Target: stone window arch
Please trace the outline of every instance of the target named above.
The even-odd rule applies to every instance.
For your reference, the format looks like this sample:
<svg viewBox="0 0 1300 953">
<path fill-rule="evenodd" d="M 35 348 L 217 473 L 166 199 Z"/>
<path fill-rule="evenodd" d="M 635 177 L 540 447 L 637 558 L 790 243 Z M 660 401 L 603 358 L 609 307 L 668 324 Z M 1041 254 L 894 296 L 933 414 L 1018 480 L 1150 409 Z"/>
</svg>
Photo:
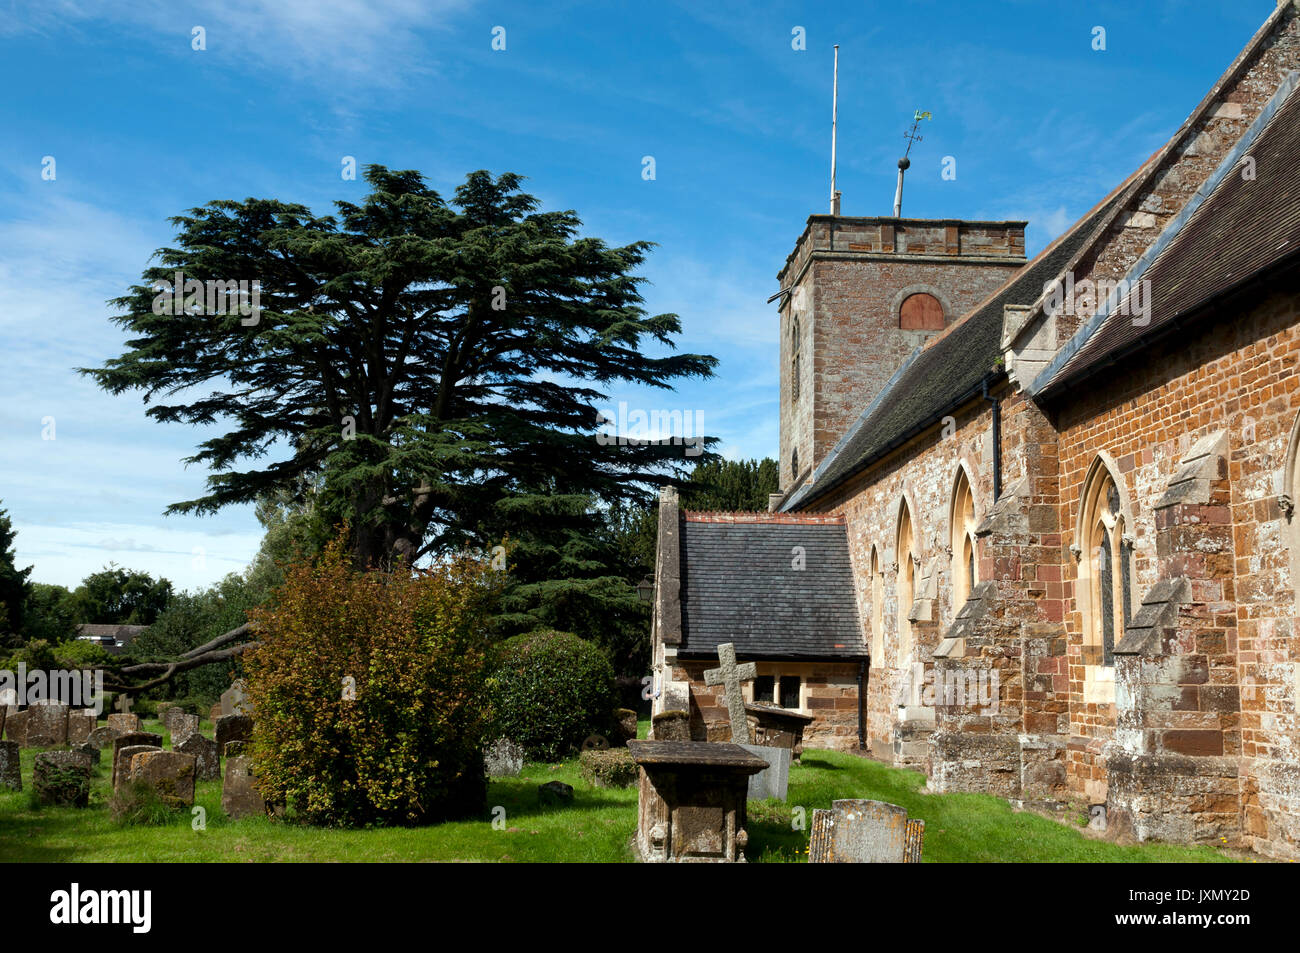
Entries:
<svg viewBox="0 0 1300 953">
<path fill-rule="evenodd" d="M 792 310 L 790 327 L 791 341 L 791 379 L 790 390 L 792 403 L 798 401 L 801 388 L 801 325 L 799 314 Z"/>
<path fill-rule="evenodd" d="M 907 667 L 912 647 L 912 627 L 910 619 L 911 608 L 915 600 L 915 575 L 917 559 L 915 553 L 915 531 L 908 502 L 904 499 L 900 505 L 895 550 L 898 562 L 896 573 L 898 651 L 897 667 Z"/>
<path fill-rule="evenodd" d="M 878 547 L 873 544 L 870 559 L 870 585 L 872 638 L 870 653 L 872 666 L 883 666 L 884 660 L 883 612 L 884 592 L 884 569 Z"/>
<path fill-rule="evenodd" d="M 1080 513 L 1073 550 L 1079 565 L 1077 593 L 1083 626 L 1083 660 L 1086 671 L 1113 670 L 1113 652 L 1131 618 L 1133 593 L 1132 576 L 1133 523 L 1124 483 L 1111 462 L 1100 454 L 1090 467 L 1083 486 Z"/>
<path fill-rule="evenodd" d="M 964 466 L 959 465 L 952 493 L 949 516 L 952 594 L 952 607 L 954 615 L 960 610 L 972 593 L 979 581 L 977 552 L 975 532 L 977 521 L 971 482 Z"/>
</svg>

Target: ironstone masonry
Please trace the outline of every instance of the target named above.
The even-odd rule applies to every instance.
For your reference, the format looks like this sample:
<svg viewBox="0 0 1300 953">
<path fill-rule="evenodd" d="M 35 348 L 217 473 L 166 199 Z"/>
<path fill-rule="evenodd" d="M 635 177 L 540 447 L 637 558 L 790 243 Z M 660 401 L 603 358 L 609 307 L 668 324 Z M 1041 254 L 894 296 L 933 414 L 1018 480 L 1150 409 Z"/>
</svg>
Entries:
<svg viewBox="0 0 1300 953">
<path fill-rule="evenodd" d="M 1300 240 L 1300 6 L 1284 0 L 1165 146 L 1033 260 L 1023 264 L 1022 223 L 943 223 L 813 216 L 781 274 L 781 491 L 770 514 L 681 514 L 671 492 L 662 499 L 653 628 L 657 711 L 688 708 L 695 738 L 726 720 L 716 692 L 703 681 L 704 651 L 726 640 L 763 675 L 801 677 L 789 707 L 813 715 L 805 746 L 862 747 L 878 758 L 926 771 L 934 791 L 988 791 L 1021 802 L 1086 806 L 1114 832 L 1140 840 L 1229 843 L 1280 858 L 1300 858 L 1300 638 L 1296 623 L 1300 560 Z M 1124 281 L 1149 289 L 1150 314 L 1139 321 L 1123 301 L 1090 301 L 1054 308 L 1050 288 L 1067 277 L 1076 284 Z M 914 692 L 916 673 L 998 686 L 994 705 L 941 696 L 928 703 Z M 802 571 L 780 565 L 798 547 L 808 557 Z M 844 605 L 853 613 L 812 615 L 818 604 Z"/>
</svg>

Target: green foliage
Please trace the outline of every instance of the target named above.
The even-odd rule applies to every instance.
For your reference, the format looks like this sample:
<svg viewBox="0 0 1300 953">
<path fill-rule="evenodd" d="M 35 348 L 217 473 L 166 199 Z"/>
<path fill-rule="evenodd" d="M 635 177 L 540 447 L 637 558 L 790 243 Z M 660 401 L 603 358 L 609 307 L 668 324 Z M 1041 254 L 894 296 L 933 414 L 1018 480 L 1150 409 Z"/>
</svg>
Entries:
<svg viewBox="0 0 1300 953">
<path fill-rule="evenodd" d="M 445 561 L 429 571 L 358 571 L 345 556 L 342 540 L 331 543 L 315 562 L 292 565 L 270 605 L 254 611 L 262 646 L 245 657 L 250 699 L 257 710 L 253 755 L 260 790 L 269 802 L 286 804 L 311 823 L 346 826 L 433 821 L 482 811 L 486 789 L 482 754 L 488 726 L 484 694 L 488 657 L 482 622 L 500 579 L 486 564 L 466 557 Z"/>
<path fill-rule="evenodd" d="M 611 788 L 622 788 L 629 787 L 638 781 L 639 769 L 627 748 L 611 748 L 603 750 L 589 750 L 581 752 L 579 758 L 582 778 L 594 787 Z"/>
<path fill-rule="evenodd" d="M 31 584 L 27 581 L 32 567 L 20 570 L 16 567 L 15 532 L 6 510 L 0 508 L 0 645 L 13 644 L 24 628 L 24 610 L 30 594 Z"/>
<path fill-rule="evenodd" d="M 87 576 L 73 594 L 72 600 L 78 623 L 151 625 L 172 599 L 172 584 L 166 579 L 155 579 L 146 572 L 127 570 L 111 564 L 101 571 Z"/>
<path fill-rule="evenodd" d="M 779 491 L 778 464 L 770 457 L 760 461 L 712 459 L 703 461 L 697 465 L 680 491 L 682 507 L 689 510 L 708 511 L 763 512 L 768 510 L 769 495 Z"/>
<path fill-rule="evenodd" d="M 56 668 L 65 669 L 105 667 L 114 663 L 114 657 L 101 646 L 87 641 L 74 639 L 54 644 L 51 651 Z"/>
<path fill-rule="evenodd" d="M 41 639 L 53 643 L 75 638 L 77 625 L 82 621 L 78 617 L 78 609 L 72 592 L 63 586 L 39 583 L 33 583 L 27 600 L 22 633 L 27 640 Z"/>
<path fill-rule="evenodd" d="M 606 732 L 614 702 L 614 673 L 607 658 L 595 645 L 569 633 L 543 631 L 513 637 L 500 645 L 489 686 L 497 734 L 511 739 L 522 746 L 532 760 L 558 761 L 591 734 Z"/>
<path fill-rule="evenodd" d="M 560 495 L 560 523 L 572 516 L 571 500 L 628 501 L 681 465 L 689 448 L 670 444 L 606 445 L 594 440 L 604 387 L 622 383 L 668 388 L 679 378 L 710 376 L 717 360 L 698 354 L 647 355 L 645 345 L 668 352 L 681 329 L 677 315 L 647 315 L 634 272 L 651 248 L 641 241 L 618 248 L 579 234 L 581 222 L 573 211 L 542 211 L 516 174 L 471 173 L 448 202 L 417 173 L 370 166 L 365 173 L 372 190 L 360 203 L 337 201 L 337 216 L 318 217 L 301 205 L 265 199 L 215 201 L 173 219 L 180 234 L 117 304 L 131 344 L 124 354 L 86 372 L 112 394 L 139 389 L 147 398 L 191 394 L 191 400 L 155 404 L 146 412 L 157 421 L 219 426 L 189 460 L 212 467 L 206 496 L 172 505 L 172 512 L 213 512 L 227 505 L 278 497 L 311 507 L 324 525 L 350 524 L 352 550 L 364 567 L 498 545 L 502 535 L 480 535 L 506 517 L 514 529 L 551 521 L 549 498 Z M 260 276 L 262 310 L 253 324 L 234 309 L 157 314 L 155 281 L 171 281 L 175 270 L 200 281 Z M 292 457 L 253 465 L 278 440 L 291 447 Z"/>
</svg>

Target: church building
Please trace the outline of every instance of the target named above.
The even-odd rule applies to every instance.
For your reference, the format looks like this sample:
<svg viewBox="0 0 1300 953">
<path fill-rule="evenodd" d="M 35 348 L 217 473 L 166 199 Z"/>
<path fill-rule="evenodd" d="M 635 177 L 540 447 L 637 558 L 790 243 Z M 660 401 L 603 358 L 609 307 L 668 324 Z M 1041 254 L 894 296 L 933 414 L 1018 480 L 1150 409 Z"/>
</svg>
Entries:
<svg viewBox="0 0 1300 953">
<path fill-rule="evenodd" d="M 1032 260 L 1025 260 L 1024 222 L 811 216 L 780 272 L 780 491 L 766 514 L 684 512 L 670 489 L 661 496 L 653 629 L 657 711 L 688 709 L 694 738 L 725 738 L 726 705 L 703 677 L 724 641 L 758 667 L 749 698 L 810 714 L 804 746 L 850 750 L 926 773 L 933 792 L 984 791 L 1023 804 L 1085 808 L 1125 838 L 1234 845 L 1279 858 L 1300 859 L 1300 519 L 1300 148 L 1300 0 L 1284 0 L 1162 149 Z"/>
</svg>

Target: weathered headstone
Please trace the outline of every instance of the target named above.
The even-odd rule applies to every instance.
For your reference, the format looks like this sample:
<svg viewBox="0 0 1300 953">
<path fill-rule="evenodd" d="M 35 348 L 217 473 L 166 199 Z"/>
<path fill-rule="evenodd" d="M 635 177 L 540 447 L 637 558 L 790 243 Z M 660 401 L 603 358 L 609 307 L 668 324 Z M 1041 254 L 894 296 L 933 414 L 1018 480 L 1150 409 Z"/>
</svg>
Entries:
<svg viewBox="0 0 1300 953">
<path fill-rule="evenodd" d="M 27 747 L 27 722 L 30 715 L 26 709 L 21 711 L 10 711 L 6 719 L 5 727 L 6 737 L 23 747 Z"/>
<path fill-rule="evenodd" d="M 239 715 L 246 715 L 250 716 L 254 714 L 252 704 L 248 699 L 246 682 L 242 679 L 236 679 L 232 684 L 220 697 L 221 702 L 222 716 Z"/>
<path fill-rule="evenodd" d="M 114 712 L 123 714 L 130 713 L 134 703 L 132 697 L 127 694 L 119 694 L 115 699 L 113 706 Z"/>
<path fill-rule="evenodd" d="M 220 717 L 215 726 L 215 738 L 219 751 L 224 755 L 226 744 L 231 741 L 247 741 L 252 739 L 253 727 L 253 719 L 246 715 L 233 714 Z"/>
<path fill-rule="evenodd" d="M 74 747 L 88 741 L 91 732 L 96 728 L 96 716 L 93 709 L 74 709 L 68 712 L 67 721 L 67 743 Z"/>
<path fill-rule="evenodd" d="M 110 726 L 106 725 L 94 728 L 90 733 L 87 739 L 88 743 L 101 750 L 111 748 L 115 739 L 120 736 L 121 732 L 117 729 Z"/>
<path fill-rule="evenodd" d="M 164 750 L 159 746 L 146 744 L 126 745 L 117 750 L 114 765 L 114 769 L 112 777 L 112 785 L 115 790 L 129 777 L 131 762 L 135 755 L 147 752 L 155 752 Z"/>
<path fill-rule="evenodd" d="M 619 708 L 614 711 L 615 728 L 611 742 L 615 747 L 624 747 L 628 741 L 636 739 L 638 730 L 637 715 L 636 710 Z"/>
<path fill-rule="evenodd" d="M 101 761 L 102 756 L 100 749 L 96 747 L 87 741 L 73 746 L 72 751 L 83 753 L 90 761 L 91 765 L 98 765 Z"/>
<path fill-rule="evenodd" d="M 652 717 L 651 740 L 660 741 L 690 741 L 690 711 L 673 709 L 660 712 Z"/>
<path fill-rule="evenodd" d="M 740 746 L 751 754 L 764 760 L 768 764 L 765 769 L 749 777 L 747 796 L 749 800 L 775 799 L 785 802 L 787 795 L 789 774 L 793 751 L 789 748 L 745 744 Z"/>
<path fill-rule="evenodd" d="M 251 758 L 243 754 L 227 757 L 222 792 L 222 809 L 231 818 L 262 815 L 266 813 L 265 803 L 254 782 L 254 773 Z"/>
<path fill-rule="evenodd" d="M 159 750 L 134 753 L 130 761 L 129 780 L 147 782 L 161 799 L 169 803 L 189 806 L 194 803 L 195 759 L 192 755 L 180 752 Z"/>
<path fill-rule="evenodd" d="M 745 862 L 744 849 L 748 841 L 745 809 L 748 778 L 766 767 L 766 763 L 738 745 L 723 743 L 632 740 L 627 744 L 632 757 L 641 767 L 638 802 L 637 848 L 643 862 Z"/>
<path fill-rule="evenodd" d="M 20 746 L 14 741 L 0 741 L 0 788 L 6 788 L 21 791 L 22 787 L 20 764 Z"/>
<path fill-rule="evenodd" d="M 755 663 L 736 664 L 734 643 L 723 643 L 718 646 L 719 668 L 706 670 L 704 674 L 705 684 L 711 686 L 724 685 L 731 730 L 731 742 L 742 745 L 751 743 L 742 683 L 754 679 L 757 675 Z"/>
<path fill-rule="evenodd" d="M 180 744 L 173 742 L 174 750 L 195 757 L 195 781 L 219 780 L 221 776 L 219 755 L 216 743 L 195 730 L 182 739 Z"/>
<path fill-rule="evenodd" d="M 0 738 L 3 738 L 4 734 L 4 726 L 8 713 L 9 707 L 0 703 Z"/>
<path fill-rule="evenodd" d="M 918 819 L 909 819 L 905 808 L 884 802 L 866 799 L 842 799 L 833 801 L 831 810 L 814 809 L 809 852 L 809 863 L 899 863 L 920 861 L 924 822 Z"/>
<path fill-rule="evenodd" d="M 510 739 L 500 738 L 484 752 L 485 771 L 489 777 L 514 777 L 520 774 L 524 766 L 525 753 L 522 747 Z"/>
<path fill-rule="evenodd" d="M 170 721 L 167 726 L 171 736 L 173 748 L 177 748 L 177 742 L 182 741 L 191 734 L 198 732 L 200 723 L 198 716 L 172 709 Z"/>
<path fill-rule="evenodd" d="M 226 757 L 232 757 L 251 756 L 251 741 L 246 741 L 238 740 L 227 742 L 223 750 L 219 749 L 219 753 L 223 754 Z"/>
<path fill-rule="evenodd" d="M 33 787 L 38 803 L 44 805 L 61 805 L 84 807 L 88 804 L 91 768 L 89 758 L 79 752 L 59 751 L 41 753 L 36 756 L 33 772 Z"/>
<path fill-rule="evenodd" d="M 221 717 L 222 713 L 220 702 L 210 708 L 208 720 L 214 725 L 217 720 Z"/>
<path fill-rule="evenodd" d="M 67 743 L 67 720 L 69 709 L 67 705 L 50 702 L 31 705 L 28 709 L 28 717 L 26 733 L 27 747 L 38 748 L 45 748 L 61 746 Z"/>
<path fill-rule="evenodd" d="M 141 722 L 138 715 L 127 713 L 115 713 L 107 716 L 107 725 L 122 733 L 138 731 L 141 729 Z"/>
<path fill-rule="evenodd" d="M 112 783 L 116 789 L 120 775 L 124 774 L 126 766 L 121 762 L 121 751 L 127 747 L 134 746 L 144 746 L 161 749 L 162 745 L 162 738 L 159 734 L 138 731 L 121 733 L 113 742 Z"/>
</svg>

